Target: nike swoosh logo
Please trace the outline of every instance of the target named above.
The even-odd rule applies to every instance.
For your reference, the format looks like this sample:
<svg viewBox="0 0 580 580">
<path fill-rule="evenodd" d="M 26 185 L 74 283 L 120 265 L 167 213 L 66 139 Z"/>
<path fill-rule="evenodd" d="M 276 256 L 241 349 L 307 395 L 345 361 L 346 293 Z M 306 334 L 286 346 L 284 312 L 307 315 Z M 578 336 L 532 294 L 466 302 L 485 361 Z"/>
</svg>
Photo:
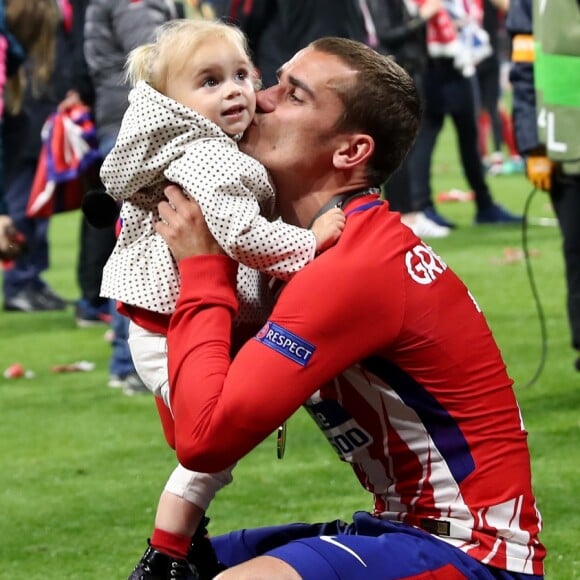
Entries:
<svg viewBox="0 0 580 580">
<path fill-rule="evenodd" d="M 366 563 L 362 560 L 358 554 L 348 547 L 342 544 L 335 539 L 335 537 L 330 536 L 326 536 L 322 535 L 324 536 L 319 536 L 320 539 L 336 547 L 341 549 L 349 554 L 359 561 L 365 568 L 367 567 Z"/>
</svg>

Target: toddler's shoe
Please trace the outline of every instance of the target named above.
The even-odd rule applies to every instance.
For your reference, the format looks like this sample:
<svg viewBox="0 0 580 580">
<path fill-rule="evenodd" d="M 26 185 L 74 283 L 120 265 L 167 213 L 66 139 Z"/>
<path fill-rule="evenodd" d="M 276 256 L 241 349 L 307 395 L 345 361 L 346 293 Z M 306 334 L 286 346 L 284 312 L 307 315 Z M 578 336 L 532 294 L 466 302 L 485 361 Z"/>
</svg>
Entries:
<svg viewBox="0 0 580 580">
<path fill-rule="evenodd" d="M 196 570 L 192 568 L 186 560 L 174 558 L 159 551 L 149 546 L 145 553 L 134 570 L 128 578 L 128 580 L 168 580 L 172 579 L 181 580 L 200 580 Z"/>
</svg>

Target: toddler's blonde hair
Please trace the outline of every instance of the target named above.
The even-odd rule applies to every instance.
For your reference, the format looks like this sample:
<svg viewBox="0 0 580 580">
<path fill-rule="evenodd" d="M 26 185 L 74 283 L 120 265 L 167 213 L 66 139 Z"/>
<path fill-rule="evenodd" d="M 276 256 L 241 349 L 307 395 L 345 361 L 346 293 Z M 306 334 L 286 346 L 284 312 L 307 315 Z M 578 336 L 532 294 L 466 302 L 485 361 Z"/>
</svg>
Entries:
<svg viewBox="0 0 580 580">
<path fill-rule="evenodd" d="M 126 65 L 126 78 L 133 87 L 140 81 L 145 81 L 158 91 L 164 93 L 167 80 L 170 75 L 178 75 L 186 65 L 188 60 L 205 41 L 218 39 L 228 42 L 240 48 L 247 55 L 251 65 L 247 40 L 240 28 L 218 21 L 210 21 L 190 19 L 175 19 L 160 26 L 157 31 L 155 41 L 141 46 L 135 49 L 129 54 Z"/>
</svg>

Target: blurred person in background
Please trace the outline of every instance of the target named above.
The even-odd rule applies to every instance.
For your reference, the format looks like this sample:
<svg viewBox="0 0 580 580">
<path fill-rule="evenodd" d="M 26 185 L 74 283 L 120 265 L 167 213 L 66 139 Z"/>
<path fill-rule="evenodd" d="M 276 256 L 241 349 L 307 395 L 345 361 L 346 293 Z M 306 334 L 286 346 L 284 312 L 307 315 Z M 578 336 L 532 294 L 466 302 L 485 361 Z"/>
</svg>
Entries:
<svg viewBox="0 0 580 580">
<path fill-rule="evenodd" d="M 479 148 L 484 167 L 489 175 L 498 175 L 515 173 L 523 171 L 523 161 L 516 148 L 511 119 L 504 106 L 501 102 L 502 92 L 502 67 L 509 58 L 506 45 L 505 17 L 509 4 L 509 0 L 484 0 L 483 7 L 483 28 L 488 34 L 492 53 L 481 61 L 476 67 L 476 93 L 478 108 Z M 490 154 L 488 140 L 494 146 Z M 505 154 L 504 145 L 508 150 L 508 158 Z"/>
<path fill-rule="evenodd" d="M 28 1 L 24 0 L 10 0 L 2 3 L 1 11 L 3 60 L 5 64 L 4 109 L 2 115 L 2 174 L 0 186 L 2 190 L 4 221 L 17 230 L 26 242 L 26 249 L 3 267 L 3 309 L 9 311 L 28 312 L 65 309 L 66 302 L 52 290 L 40 275 L 49 268 L 48 218 L 31 219 L 26 216 L 26 209 L 41 148 L 41 129 L 45 121 L 68 89 L 65 71 L 60 71 L 54 66 L 64 48 L 64 29 L 68 24 L 63 10 L 51 0 Z"/>
<path fill-rule="evenodd" d="M 82 214 L 79 237 L 79 252 L 77 258 L 77 281 L 81 296 L 75 303 L 75 319 L 77 327 L 84 328 L 100 324 L 110 325 L 112 318 L 110 300 L 100 297 L 100 288 L 102 280 L 102 270 L 116 242 L 115 227 L 112 223 L 105 226 L 94 227 Z M 89 0 L 75 0 L 73 3 L 74 25 L 77 29 L 80 46 L 77 52 L 76 66 L 78 77 L 85 79 L 85 90 L 83 94 L 72 91 L 61 107 L 82 103 L 94 109 L 94 89 L 84 54 L 84 24 Z M 93 171 L 87 175 L 84 183 L 85 201 L 93 192 L 103 190 L 98 173 L 100 163 L 97 164 Z"/>
<path fill-rule="evenodd" d="M 30 2 L 13 0 L 0 3 L 0 128 L 2 128 L 5 113 L 7 108 L 16 113 L 21 109 L 23 95 L 26 85 L 26 72 L 23 65 L 27 59 L 31 78 L 36 88 L 40 88 L 48 82 L 53 71 L 55 33 L 58 15 L 52 2 L 39 2 L 35 8 Z M 11 267 L 13 260 L 20 256 L 25 248 L 25 239 L 23 234 L 17 230 L 5 202 L 4 157 L 2 137 L 0 139 L 0 232 L 0 259 L 5 267 Z"/>
<path fill-rule="evenodd" d="M 529 0 L 511 0 L 505 25 L 513 40 L 512 64 L 509 77 L 513 87 L 513 115 L 517 147 L 526 160 L 526 175 L 535 188 L 548 192 L 557 217 L 563 241 L 563 251 L 566 279 L 568 320 L 570 325 L 572 347 L 580 353 L 580 86 L 580 2 L 576 0 L 563 0 L 559 2 L 544 2 Z M 580 356 L 575 359 L 575 368 L 580 372 Z"/>
<path fill-rule="evenodd" d="M 164 22 L 183 15 L 181 3 L 163 0 L 151 0 L 135 2 L 128 0 L 90 0 L 86 11 L 84 29 L 84 55 L 94 89 L 94 116 L 101 156 L 103 160 L 115 144 L 124 114 L 128 106 L 129 83 L 125 78 L 124 68 L 127 56 L 131 50 L 150 41 L 153 37 L 155 29 Z M 100 287 L 99 295 L 91 297 L 94 301 L 77 305 L 77 323 L 97 318 L 105 322 L 110 321 L 112 330 L 112 355 L 110 360 L 108 385 L 113 388 L 121 388 L 126 395 L 145 394 L 149 393 L 135 369 L 128 343 L 128 319 L 117 311 L 114 302 L 100 296 Z M 85 224 L 85 234 L 88 238 L 86 251 L 89 255 L 98 256 L 97 262 L 89 270 L 96 279 L 90 286 L 94 289 L 94 282 L 102 280 L 102 270 L 116 242 L 114 226 L 105 227 L 99 231 L 90 224 Z M 104 188 L 100 182 L 97 187 Z M 93 252 L 98 247 L 98 254 Z"/>
<path fill-rule="evenodd" d="M 418 85 L 420 81 L 420 74 L 424 71 L 427 61 L 426 22 L 442 8 L 441 0 L 430 0 L 419 6 L 408 0 L 359 0 L 361 7 L 367 32 L 367 43 L 380 53 L 392 56 L 411 76 Z M 408 155 L 399 168 L 383 187 L 385 197 L 389 202 L 391 209 L 402 213 L 402 221 L 411 228 L 416 235 L 425 238 L 439 238 L 448 236 L 451 230 L 430 220 L 422 211 L 414 211 L 410 188 L 410 174 L 411 168 Z"/>
<path fill-rule="evenodd" d="M 436 143 L 446 117 L 451 116 L 457 137 L 458 152 L 465 177 L 474 194 L 476 209 L 474 224 L 499 224 L 520 223 L 522 218 L 510 212 L 495 201 L 485 179 L 485 175 L 479 152 L 474 77 L 476 64 L 491 52 L 486 32 L 481 27 L 482 10 L 476 1 L 465 3 L 460 0 L 444 0 L 442 9 L 427 23 L 427 43 L 428 55 L 427 66 L 421 77 L 419 85 L 422 92 L 424 107 L 423 121 L 416 141 L 410 153 L 412 198 L 415 210 L 423 212 L 431 220 L 444 227 L 453 228 L 454 224 L 436 211 L 432 196 L 431 170 Z"/>
<path fill-rule="evenodd" d="M 241 0 L 231 0 L 229 12 L 229 19 L 243 30 L 248 38 L 254 62 L 259 71 L 264 89 L 277 83 L 277 71 L 282 64 L 287 61 L 298 51 L 315 39 L 326 36 L 337 36 L 361 41 L 365 41 L 365 29 L 358 0 L 259 0 L 248 1 Z"/>
</svg>

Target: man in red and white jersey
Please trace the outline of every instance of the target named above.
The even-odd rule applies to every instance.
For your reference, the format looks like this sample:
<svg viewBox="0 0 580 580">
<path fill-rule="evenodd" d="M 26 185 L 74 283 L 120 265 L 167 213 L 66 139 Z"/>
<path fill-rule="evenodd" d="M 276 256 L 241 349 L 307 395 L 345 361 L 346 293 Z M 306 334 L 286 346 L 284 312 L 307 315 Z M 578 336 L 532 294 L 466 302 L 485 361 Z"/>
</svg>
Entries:
<svg viewBox="0 0 580 580">
<path fill-rule="evenodd" d="M 334 38 L 315 41 L 280 69 L 279 83 L 258 95 L 262 111 L 244 138 L 243 149 L 267 166 L 276 185 L 280 215 L 288 222 L 305 227 L 327 209 L 340 205 L 346 213 L 346 227 L 339 241 L 294 276 L 281 291 L 267 324 L 230 360 L 230 333 L 236 308 L 236 264 L 221 251 L 204 224 L 199 208 L 172 186 L 166 190 L 170 203 L 159 204 L 163 222 L 157 226 L 179 263 L 183 289 L 168 334 L 169 366 L 176 452 L 182 465 L 201 472 L 216 472 L 240 460 L 304 404 L 341 459 L 350 463 L 361 484 L 374 496 L 374 512 L 356 512 L 351 523 L 296 524 L 236 532 L 211 539 L 220 561 L 228 567 L 217 578 L 299 580 L 427 578 L 535 579 L 543 577 L 544 548 L 538 538 L 542 523 L 532 491 L 527 435 L 501 354 L 476 300 L 442 259 L 411 232 L 378 196 L 376 187 L 396 170 L 413 142 L 420 120 L 420 104 L 414 84 L 399 66 L 357 42 Z"/>
</svg>

